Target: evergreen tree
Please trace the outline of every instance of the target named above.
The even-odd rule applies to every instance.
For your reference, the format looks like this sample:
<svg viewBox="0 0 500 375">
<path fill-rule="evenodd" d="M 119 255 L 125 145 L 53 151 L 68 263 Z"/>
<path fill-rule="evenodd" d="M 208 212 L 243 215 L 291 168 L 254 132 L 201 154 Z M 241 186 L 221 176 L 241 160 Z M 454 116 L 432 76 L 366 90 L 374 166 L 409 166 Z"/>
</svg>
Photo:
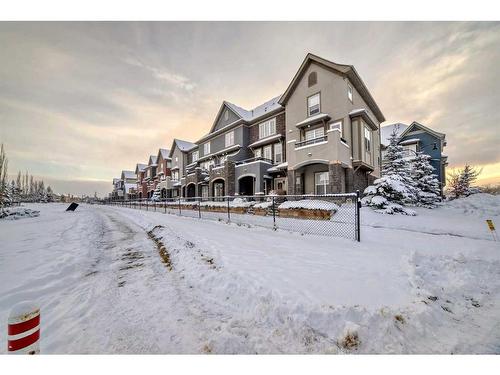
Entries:
<svg viewBox="0 0 500 375">
<path fill-rule="evenodd" d="M 376 180 L 373 185 L 366 188 L 364 192 L 365 196 L 363 199 L 364 204 L 379 210 L 381 212 L 392 214 L 397 212 L 409 215 L 416 214 L 411 210 L 405 209 L 403 205 L 413 205 L 417 203 L 418 199 L 417 189 L 411 174 L 411 165 L 409 159 L 406 157 L 404 148 L 398 143 L 397 127 L 391 133 L 382 169 L 382 177 Z"/>
<path fill-rule="evenodd" d="M 54 200 L 53 192 L 51 187 L 49 186 L 47 186 L 46 192 L 47 202 L 53 202 Z"/>
<path fill-rule="evenodd" d="M 159 184 L 158 184 L 154 191 L 152 196 L 151 199 L 153 201 L 159 201 L 161 198 L 161 189 Z"/>
<path fill-rule="evenodd" d="M 470 186 L 475 182 L 482 171 L 477 169 L 473 167 L 468 164 L 466 164 L 462 170 L 455 171 L 451 173 L 448 182 L 448 189 L 451 200 L 457 198 L 464 196 L 468 196 L 472 194 L 480 192 L 478 188 Z"/>
<path fill-rule="evenodd" d="M 431 156 L 419 152 L 412 161 L 412 175 L 414 179 L 414 183 L 417 190 L 417 194 L 418 200 L 417 205 L 429 208 L 433 208 L 441 200 L 440 195 L 440 184 L 437 177 L 434 173 L 435 169 L 430 163 Z"/>
<path fill-rule="evenodd" d="M 19 203 L 21 201 L 22 197 L 22 178 L 21 171 L 18 171 L 18 174 L 16 180 L 16 195 Z"/>
<path fill-rule="evenodd" d="M 3 208 L 7 205 L 10 195 L 8 197 L 8 190 L 9 190 L 7 178 L 8 162 L 4 148 L 3 144 L 1 144 L 0 149 L 0 217 L 5 209 Z"/>
</svg>

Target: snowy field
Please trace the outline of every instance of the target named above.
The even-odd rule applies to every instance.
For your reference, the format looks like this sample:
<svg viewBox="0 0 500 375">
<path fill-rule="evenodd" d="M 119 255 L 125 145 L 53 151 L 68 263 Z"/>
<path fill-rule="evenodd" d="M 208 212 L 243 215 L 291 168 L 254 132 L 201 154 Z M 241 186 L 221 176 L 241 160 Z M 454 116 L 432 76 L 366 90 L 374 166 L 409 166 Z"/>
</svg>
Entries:
<svg viewBox="0 0 500 375">
<path fill-rule="evenodd" d="M 500 242 L 494 242 L 484 221 L 491 218 L 500 227 L 500 198 L 482 194 L 448 204 L 435 210 L 418 209 L 416 217 L 381 215 L 363 207 L 361 243 L 343 238 L 299 234 L 258 227 L 250 228 L 212 221 L 119 207 L 81 205 L 74 213 L 64 212 L 66 204 L 26 205 L 40 212 L 40 216 L 13 221 L 0 221 L 0 321 L 6 322 L 10 307 L 18 301 L 35 300 L 40 303 L 42 314 L 41 353 L 500 353 Z M 0 331 L 0 352 L 6 351 L 6 329 Z"/>
</svg>

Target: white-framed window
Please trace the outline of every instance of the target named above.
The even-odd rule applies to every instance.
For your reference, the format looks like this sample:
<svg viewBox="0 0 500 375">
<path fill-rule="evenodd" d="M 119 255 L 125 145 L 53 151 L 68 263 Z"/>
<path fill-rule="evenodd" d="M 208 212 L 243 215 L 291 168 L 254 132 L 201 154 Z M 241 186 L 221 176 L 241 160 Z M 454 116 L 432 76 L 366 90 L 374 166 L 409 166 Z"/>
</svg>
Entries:
<svg viewBox="0 0 500 375">
<path fill-rule="evenodd" d="M 353 89 L 351 85 L 349 84 L 347 84 L 347 94 L 348 98 L 351 102 L 352 104 L 353 100 Z"/>
<path fill-rule="evenodd" d="M 276 134 L 276 118 L 272 118 L 272 119 L 266 121 L 260 124 L 259 125 L 259 138 L 263 138 Z"/>
<path fill-rule="evenodd" d="M 272 160 L 272 146 L 270 145 L 263 147 L 263 158 L 268 160 Z"/>
<path fill-rule="evenodd" d="M 255 158 L 260 158 L 262 155 L 262 150 L 263 149 L 259 148 L 254 150 L 254 154 Z"/>
<path fill-rule="evenodd" d="M 225 147 L 228 147 L 234 145 L 234 131 L 232 131 L 225 134 Z"/>
<path fill-rule="evenodd" d="M 208 198 L 209 194 L 209 186 L 207 185 L 202 185 L 201 189 L 202 197 L 204 198 Z"/>
<path fill-rule="evenodd" d="M 320 93 L 317 93 L 307 98 L 308 116 L 312 116 L 320 113 Z"/>
<path fill-rule="evenodd" d="M 336 129 L 340 130 L 340 133 L 343 134 L 343 125 L 342 121 L 337 121 L 335 122 L 334 122 L 329 125 L 329 129 L 331 130 Z"/>
<path fill-rule="evenodd" d="M 319 128 L 308 130 L 306 130 L 305 135 L 305 139 L 306 141 L 322 137 L 324 137 L 324 129 L 323 127 L 319 127 Z"/>
<path fill-rule="evenodd" d="M 274 162 L 277 163 L 282 163 L 283 159 L 282 154 L 282 145 L 281 143 L 277 143 L 275 144 L 274 145 Z"/>
<path fill-rule="evenodd" d="M 364 129 L 365 151 L 367 152 L 370 152 L 371 148 L 371 132 L 366 126 Z"/>
<path fill-rule="evenodd" d="M 175 162 L 178 162 L 178 156 L 175 157 Z"/>
<path fill-rule="evenodd" d="M 315 174 L 315 194 L 319 195 L 322 194 L 326 194 L 327 192 L 327 187 L 329 183 L 329 173 L 327 172 L 318 172 L 316 173 Z"/>
<path fill-rule="evenodd" d="M 210 142 L 206 142 L 208 143 L 203 144 L 203 147 L 204 155 L 206 155 L 210 154 Z"/>
<path fill-rule="evenodd" d="M 175 170 L 177 171 L 172 171 L 172 180 L 177 181 L 178 181 L 179 177 L 179 171 Z"/>
<path fill-rule="evenodd" d="M 227 121 L 229 117 L 229 113 L 227 109 L 226 109 L 224 113 L 224 120 L 225 120 Z"/>
<path fill-rule="evenodd" d="M 199 156 L 199 151 L 194 151 L 192 154 L 192 162 L 196 162 L 198 160 Z"/>
</svg>

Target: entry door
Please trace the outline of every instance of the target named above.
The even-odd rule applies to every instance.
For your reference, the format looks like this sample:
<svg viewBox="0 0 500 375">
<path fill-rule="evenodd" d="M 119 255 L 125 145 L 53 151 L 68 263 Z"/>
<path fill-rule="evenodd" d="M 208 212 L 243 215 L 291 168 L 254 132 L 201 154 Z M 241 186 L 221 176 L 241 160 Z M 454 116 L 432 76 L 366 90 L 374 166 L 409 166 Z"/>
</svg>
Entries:
<svg viewBox="0 0 500 375">
<path fill-rule="evenodd" d="M 282 190 L 286 192 L 287 190 L 287 178 L 283 177 L 279 177 L 281 178 L 275 178 L 274 183 L 274 187 L 276 191 Z"/>
<path fill-rule="evenodd" d="M 216 197 L 220 197 L 224 195 L 224 188 L 223 183 L 219 182 L 215 182 L 217 183 L 214 183 L 214 196 Z"/>
</svg>

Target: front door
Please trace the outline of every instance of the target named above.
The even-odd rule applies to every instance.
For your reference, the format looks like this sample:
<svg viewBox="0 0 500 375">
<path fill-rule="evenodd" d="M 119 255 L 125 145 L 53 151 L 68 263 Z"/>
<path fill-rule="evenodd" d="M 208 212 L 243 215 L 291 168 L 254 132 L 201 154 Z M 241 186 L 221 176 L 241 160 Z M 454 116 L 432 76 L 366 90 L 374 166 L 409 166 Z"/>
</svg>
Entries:
<svg viewBox="0 0 500 375">
<path fill-rule="evenodd" d="M 285 177 L 274 178 L 274 189 L 277 191 L 287 191 L 287 178 Z"/>
<path fill-rule="evenodd" d="M 224 196 L 224 183 L 220 182 L 215 182 L 214 185 L 214 195 L 215 197 L 219 197 Z"/>
</svg>

